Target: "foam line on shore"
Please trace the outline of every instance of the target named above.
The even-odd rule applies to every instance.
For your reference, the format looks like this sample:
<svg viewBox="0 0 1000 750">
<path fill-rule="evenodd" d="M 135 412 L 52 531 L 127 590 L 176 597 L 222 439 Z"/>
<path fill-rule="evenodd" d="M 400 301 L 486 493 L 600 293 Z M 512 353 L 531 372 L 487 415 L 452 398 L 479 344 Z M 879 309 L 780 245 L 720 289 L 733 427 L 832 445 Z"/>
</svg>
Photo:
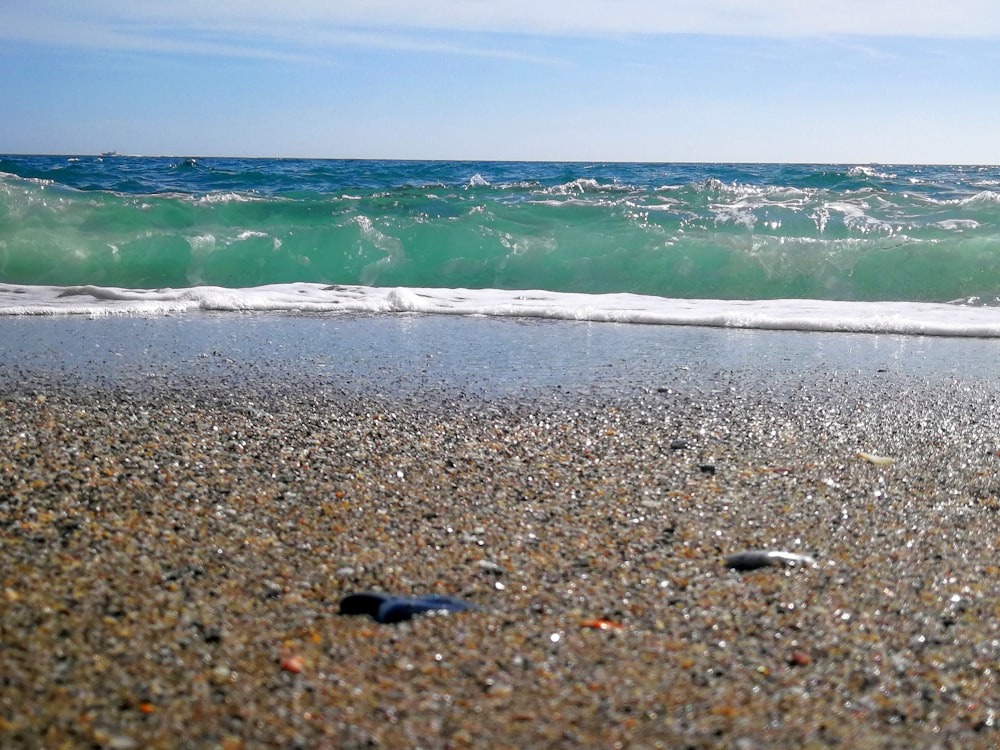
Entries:
<svg viewBox="0 0 1000 750">
<path fill-rule="evenodd" d="M 336 315 L 353 314 L 398 315 L 408 313 L 470 317 L 518 318 L 605 323 L 631 323 L 658 326 L 699 326 L 720 328 L 990 338 L 1000 337 L 995 304 L 939 303 L 894 301 L 874 302 L 803 299 L 681 299 L 635 294 L 589 294 L 526 290 L 385 287 L 293 283 L 244 288 L 205 286 L 176 289 L 128 289 L 90 285 L 67 287 L 0 284 L 0 317 L 45 316 L 166 316 L 209 312 L 222 313 L 275 312 Z"/>
</svg>

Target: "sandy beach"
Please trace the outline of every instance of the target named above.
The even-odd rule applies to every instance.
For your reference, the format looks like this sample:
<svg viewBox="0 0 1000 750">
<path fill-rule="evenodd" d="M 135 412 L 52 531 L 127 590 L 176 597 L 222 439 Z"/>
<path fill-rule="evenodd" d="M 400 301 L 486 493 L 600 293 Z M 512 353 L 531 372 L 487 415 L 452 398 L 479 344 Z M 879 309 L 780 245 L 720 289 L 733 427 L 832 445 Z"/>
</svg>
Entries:
<svg viewBox="0 0 1000 750">
<path fill-rule="evenodd" d="M 301 320 L 262 321 L 238 334 L 226 321 L 5 321 L 0 381 L 0 746 L 7 748 L 495 747 L 500 748 L 988 748 L 1000 745 L 1000 391 L 990 342 L 842 336 L 446 321 L 361 321 L 321 345 Z M 366 591 L 457 596 L 478 609 L 390 624 L 338 613 L 343 596 Z M 731 571 L 723 559 L 745 549 L 808 554 L 816 563 Z M 481 325 L 489 341 L 457 344 L 437 327 Z"/>
</svg>

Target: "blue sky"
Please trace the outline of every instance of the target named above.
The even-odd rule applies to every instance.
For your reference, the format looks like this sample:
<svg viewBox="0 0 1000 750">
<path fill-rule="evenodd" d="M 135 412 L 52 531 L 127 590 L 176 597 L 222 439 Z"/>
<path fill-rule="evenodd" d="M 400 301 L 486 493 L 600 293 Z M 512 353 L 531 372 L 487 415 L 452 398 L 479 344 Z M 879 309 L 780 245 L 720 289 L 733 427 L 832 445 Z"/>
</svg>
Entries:
<svg viewBox="0 0 1000 750">
<path fill-rule="evenodd" d="M 0 153 L 91 153 L 110 150 L 133 154 L 403 158 L 701 161 L 1000 163 L 1000 11 L 994 0 L 716 0 L 347 0 L 30 0 L 0 0 Z"/>
</svg>

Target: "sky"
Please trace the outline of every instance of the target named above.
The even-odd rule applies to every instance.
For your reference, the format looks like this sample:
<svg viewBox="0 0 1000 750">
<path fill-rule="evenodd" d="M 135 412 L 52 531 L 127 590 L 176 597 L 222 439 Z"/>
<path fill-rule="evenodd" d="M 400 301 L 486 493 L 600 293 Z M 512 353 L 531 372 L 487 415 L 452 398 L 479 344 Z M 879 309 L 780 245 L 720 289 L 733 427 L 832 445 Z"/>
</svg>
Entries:
<svg viewBox="0 0 1000 750">
<path fill-rule="evenodd" d="M 0 153 L 102 153 L 190 156 L 716 162 L 1000 163 L 1000 7 L 992 0 L 283 0 L 0 0 Z"/>
</svg>

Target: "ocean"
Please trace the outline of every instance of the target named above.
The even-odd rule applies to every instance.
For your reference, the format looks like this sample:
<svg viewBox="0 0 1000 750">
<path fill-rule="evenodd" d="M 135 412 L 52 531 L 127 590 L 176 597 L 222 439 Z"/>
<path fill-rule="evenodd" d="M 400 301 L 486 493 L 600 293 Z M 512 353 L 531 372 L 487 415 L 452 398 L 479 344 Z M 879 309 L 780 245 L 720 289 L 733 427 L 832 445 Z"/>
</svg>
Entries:
<svg viewBox="0 0 1000 750">
<path fill-rule="evenodd" d="M 413 313 L 668 325 L 985 337 L 1000 337 L 1000 166 L 956 166 L 475 162 L 136 157 L 132 156 L 0 156 L 0 315 L 144 316 L 247 312 L 400 314 Z"/>
</svg>

